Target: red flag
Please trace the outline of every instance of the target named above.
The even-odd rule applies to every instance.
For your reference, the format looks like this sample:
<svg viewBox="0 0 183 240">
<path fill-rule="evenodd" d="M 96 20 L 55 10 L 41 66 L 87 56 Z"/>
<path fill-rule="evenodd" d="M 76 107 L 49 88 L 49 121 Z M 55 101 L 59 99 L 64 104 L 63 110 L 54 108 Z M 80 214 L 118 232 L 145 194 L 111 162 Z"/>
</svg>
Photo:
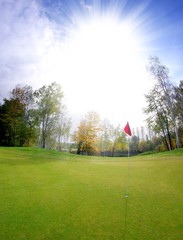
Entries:
<svg viewBox="0 0 183 240">
<path fill-rule="evenodd" d="M 130 137 L 132 135 L 130 127 L 128 121 L 124 129 L 125 133 L 127 133 Z"/>
</svg>

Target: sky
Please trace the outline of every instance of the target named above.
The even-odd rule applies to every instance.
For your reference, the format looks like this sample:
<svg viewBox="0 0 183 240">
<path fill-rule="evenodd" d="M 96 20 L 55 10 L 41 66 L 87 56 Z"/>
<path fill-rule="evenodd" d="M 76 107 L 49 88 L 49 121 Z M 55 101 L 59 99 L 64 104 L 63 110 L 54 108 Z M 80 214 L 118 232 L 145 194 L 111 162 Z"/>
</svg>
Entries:
<svg viewBox="0 0 183 240">
<path fill-rule="evenodd" d="M 0 0 L 0 102 L 3 103 L 3 98 L 9 97 L 9 92 L 18 84 L 31 86 L 35 89 L 56 81 L 61 85 L 64 93 L 64 100 L 75 128 L 80 120 L 90 111 L 97 111 L 102 119 L 106 119 L 115 125 L 119 124 L 124 126 L 128 120 L 132 128 L 144 126 L 146 117 L 143 113 L 143 109 L 146 105 L 144 95 L 149 91 L 154 83 L 147 73 L 145 68 L 149 56 L 158 56 L 162 63 L 169 68 L 171 80 L 176 86 L 183 77 L 183 0 L 64 0 Z"/>
</svg>

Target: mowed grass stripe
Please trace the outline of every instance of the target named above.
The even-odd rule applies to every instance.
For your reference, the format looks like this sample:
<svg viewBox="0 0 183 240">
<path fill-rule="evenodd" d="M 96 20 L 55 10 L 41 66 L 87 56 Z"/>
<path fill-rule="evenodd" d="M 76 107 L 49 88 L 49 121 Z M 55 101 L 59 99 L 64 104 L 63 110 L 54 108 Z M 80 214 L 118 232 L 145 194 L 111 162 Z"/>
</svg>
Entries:
<svg viewBox="0 0 183 240">
<path fill-rule="evenodd" d="M 126 210 L 126 200 L 124 197 L 126 187 L 127 169 L 127 164 L 128 158 L 113 158 L 78 156 L 71 154 L 34 148 L 0 148 L 0 177 L 1 189 L 0 208 L 1 212 L 0 223 L 0 239 L 63 239 L 68 240 L 89 239 L 132 239 L 148 239 L 177 240 L 182 239 L 183 233 L 183 150 L 174 151 L 170 153 L 164 153 L 130 158 L 130 170 L 129 197 L 127 200 L 127 213 Z"/>
</svg>

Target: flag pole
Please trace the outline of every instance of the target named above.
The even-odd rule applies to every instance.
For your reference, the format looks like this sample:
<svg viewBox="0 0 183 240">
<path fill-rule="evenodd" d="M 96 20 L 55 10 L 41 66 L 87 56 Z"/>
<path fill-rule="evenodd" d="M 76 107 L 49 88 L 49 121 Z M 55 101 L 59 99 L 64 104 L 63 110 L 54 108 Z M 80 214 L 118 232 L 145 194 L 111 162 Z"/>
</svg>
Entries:
<svg viewBox="0 0 183 240">
<path fill-rule="evenodd" d="M 128 121 L 124 129 L 125 132 L 128 136 L 128 168 L 127 173 L 126 186 L 125 201 L 125 216 L 124 231 L 123 236 L 125 240 L 126 238 L 127 226 L 128 210 L 128 199 L 129 185 L 130 169 L 130 138 L 132 135 L 130 127 Z"/>
<path fill-rule="evenodd" d="M 128 137 L 128 157 L 130 157 L 130 137 Z"/>
<path fill-rule="evenodd" d="M 130 136 L 132 135 L 130 127 L 128 121 L 124 129 L 125 132 L 128 136 L 128 165 L 127 176 L 126 185 L 126 189 L 125 198 L 128 198 L 129 185 L 130 169 Z"/>
<path fill-rule="evenodd" d="M 128 195 L 129 189 L 129 184 L 130 170 L 130 139 L 128 136 L 128 164 L 127 173 L 126 188 L 125 198 L 129 198 L 128 197 L 129 193 Z"/>
</svg>

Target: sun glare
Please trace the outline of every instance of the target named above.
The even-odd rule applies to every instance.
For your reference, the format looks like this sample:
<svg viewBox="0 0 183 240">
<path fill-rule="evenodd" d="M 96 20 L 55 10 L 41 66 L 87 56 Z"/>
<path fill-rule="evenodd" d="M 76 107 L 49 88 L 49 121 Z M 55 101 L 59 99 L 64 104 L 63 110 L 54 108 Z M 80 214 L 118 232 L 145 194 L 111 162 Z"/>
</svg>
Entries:
<svg viewBox="0 0 183 240">
<path fill-rule="evenodd" d="M 137 38 L 134 37 L 130 28 L 127 24 L 121 24 L 111 19 L 101 19 L 81 24 L 77 32 L 73 36 L 72 41 L 73 53 L 76 54 L 77 58 L 79 62 L 88 64 L 94 67 L 93 71 L 99 72 L 98 66 L 103 71 L 107 72 L 111 69 L 113 70 L 120 66 L 124 66 L 128 68 L 130 63 L 131 66 L 132 60 L 135 56 L 137 51 Z"/>
<path fill-rule="evenodd" d="M 119 111 L 119 107 L 122 107 L 121 102 L 125 102 L 129 96 L 129 92 L 134 95 L 139 87 L 139 78 L 141 79 L 144 72 L 142 68 L 141 62 L 138 50 L 138 37 L 134 36 L 132 27 L 126 23 L 122 23 L 110 18 L 94 19 L 93 21 L 81 22 L 76 31 L 73 31 L 64 49 L 64 58 L 62 75 L 66 76 L 68 81 L 67 86 L 64 90 L 74 97 L 68 102 L 72 109 L 80 107 L 86 115 L 87 111 L 95 110 L 100 113 L 101 116 L 109 119 L 110 121 L 111 114 L 117 114 Z M 128 111 L 123 105 L 123 113 Z"/>
</svg>

